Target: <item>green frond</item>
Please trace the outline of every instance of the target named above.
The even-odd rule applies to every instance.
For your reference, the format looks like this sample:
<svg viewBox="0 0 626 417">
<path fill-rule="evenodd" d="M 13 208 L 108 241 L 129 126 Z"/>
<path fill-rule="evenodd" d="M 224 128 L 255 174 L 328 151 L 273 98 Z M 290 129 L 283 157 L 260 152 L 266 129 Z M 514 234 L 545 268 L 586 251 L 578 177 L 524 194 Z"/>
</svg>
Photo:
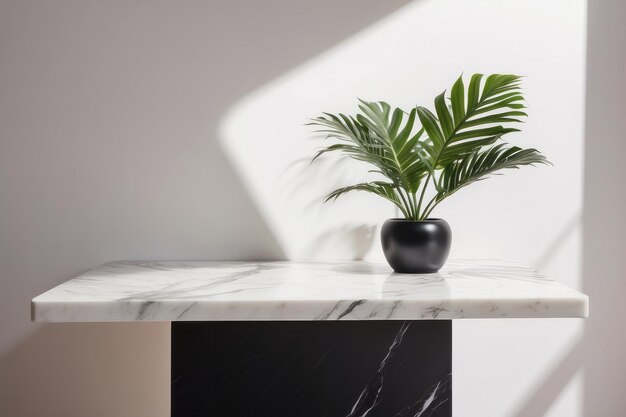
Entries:
<svg viewBox="0 0 626 417">
<path fill-rule="evenodd" d="M 476 74 L 471 77 L 466 93 L 462 77 L 457 80 L 451 89 L 450 100 L 451 113 L 445 102 L 445 92 L 439 95 L 435 100 L 436 115 L 424 107 L 418 107 L 419 118 L 427 133 L 433 141 L 433 146 L 429 148 L 426 157 L 435 170 L 441 168 L 461 157 L 494 142 L 506 134 L 519 131 L 519 129 L 502 126 L 508 123 L 519 123 L 526 113 L 517 109 L 523 108 L 523 98 L 519 84 L 520 76 L 495 74 L 488 76 L 484 81 L 482 74 Z"/>
<path fill-rule="evenodd" d="M 425 107 L 417 106 L 408 112 L 398 108 L 392 108 L 387 102 L 370 102 L 359 99 L 359 113 L 354 116 L 325 113 L 308 123 L 336 141 L 318 151 L 313 160 L 329 152 L 336 152 L 374 166 L 370 171 L 382 175 L 388 181 L 375 181 L 341 188 L 328 195 L 327 200 L 331 200 L 351 191 L 364 191 L 376 194 L 394 203 L 407 218 L 418 220 L 425 219 L 436 205 L 460 189 L 501 169 L 517 168 L 525 165 L 548 164 L 547 159 L 536 150 L 507 146 L 502 137 L 520 130 L 512 125 L 521 124 L 526 116 L 520 76 L 497 74 L 486 76 L 474 73 L 466 86 L 462 76 L 457 79 L 446 97 L 446 90 L 434 99 L 434 113 Z M 434 186 L 434 197 L 422 208 L 427 189 Z"/>
<path fill-rule="evenodd" d="M 438 187 L 441 191 L 437 196 L 437 200 L 440 201 L 456 192 L 460 189 L 474 182 L 479 181 L 496 172 L 505 169 L 517 169 L 522 166 L 539 164 L 550 165 L 550 162 L 540 152 L 535 149 L 525 149 L 515 146 L 510 147 L 504 144 L 499 144 L 484 150 L 477 150 L 470 154 L 466 155 L 461 159 L 450 164 L 442 170 L 438 182 Z"/>
<path fill-rule="evenodd" d="M 324 202 L 335 200 L 339 197 L 351 191 L 363 191 L 375 194 L 395 204 L 403 213 L 407 218 L 410 214 L 406 211 L 401 198 L 399 197 L 397 187 L 393 184 L 380 181 L 375 181 L 368 183 L 361 183 L 337 189 L 327 195 Z"/>
</svg>

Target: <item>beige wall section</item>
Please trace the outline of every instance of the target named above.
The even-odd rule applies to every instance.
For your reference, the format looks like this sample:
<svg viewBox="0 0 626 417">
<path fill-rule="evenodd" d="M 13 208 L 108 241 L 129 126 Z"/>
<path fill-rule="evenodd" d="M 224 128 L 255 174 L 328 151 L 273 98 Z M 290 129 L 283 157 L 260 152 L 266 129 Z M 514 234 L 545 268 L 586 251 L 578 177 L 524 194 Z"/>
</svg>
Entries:
<svg viewBox="0 0 626 417">
<path fill-rule="evenodd" d="M 29 322 L 29 300 L 33 296 L 100 263 L 117 259 L 277 259 L 284 256 L 225 160 L 216 138 L 219 121 L 228 107 L 247 92 L 365 27 L 405 3 L 399 0 L 381 2 L 374 0 L 295 2 L 284 0 L 262 1 L 0 1 L 0 416 L 95 417 L 169 416 L 169 328 L 167 324 L 105 324 L 37 325 Z"/>
<path fill-rule="evenodd" d="M 169 361 L 170 345 L 168 324 L 160 323 L 109 323 L 75 324 L 44 325 L 7 351 L 0 360 L 0 416 L 68 416 L 73 417 L 110 416 L 169 416 Z"/>
<path fill-rule="evenodd" d="M 623 298 L 626 293 L 626 263 L 624 257 L 626 246 L 626 136 L 624 126 L 626 115 L 626 25 L 626 3 L 622 0 L 588 0 L 586 144 L 583 228 L 584 232 L 583 255 L 584 289 L 591 297 L 591 315 L 586 324 L 586 335 L 583 346 L 584 370 L 584 416 L 621 417 L 626 415 L 626 315 Z"/>
</svg>

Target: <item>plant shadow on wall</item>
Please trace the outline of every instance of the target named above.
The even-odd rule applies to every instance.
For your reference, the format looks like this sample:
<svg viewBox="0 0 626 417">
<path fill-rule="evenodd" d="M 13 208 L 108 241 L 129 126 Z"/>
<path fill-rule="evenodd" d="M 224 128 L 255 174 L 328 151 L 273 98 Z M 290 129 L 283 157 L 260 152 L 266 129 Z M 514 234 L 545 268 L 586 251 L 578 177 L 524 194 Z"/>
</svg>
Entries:
<svg viewBox="0 0 626 417">
<path fill-rule="evenodd" d="M 443 201 L 468 186 L 502 170 L 550 163 L 539 151 L 510 145 L 503 141 L 503 136 L 520 130 L 510 126 L 522 122 L 521 118 L 526 116 L 521 89 L 521 77 L 515 75 L 495 74 L 485 77 L 481 74 L 473 74 L 466 89 L 462 76 L 453 84 L 448 98 L 445 91 L 434 99 L 435 113 L 419 105 L 408 111 L 391 107 L 387 102 L 370 102 L 360 99 L 360 113 L 355 116 L 325 113 L 309 123 L 333 142 L 318 152 L 313 161 L 325 154 L 336 152 L 369 165 L 373 180 L 339 188 L 329 194 L 325 201 L 334 200 L 351 191 L 361 191 L 373 194 L 390 202 L 402 212 L 404 219 L 388 219 L 383 226 L 381 236 L 385 256 L 395 272 L 418 273 L 436 272 L 444 264 L 450 250 L 451 230 L 444 220 L 430 218 L 431 213 Z"/>
<path fill-rule="evenodd" d="M 297 198 L 303 202 L 302 213 L 313 216 L 323 215 L 322 211 L 330 211 L 328 207 L 323 207 L 318 203 L 325 198 L 324 193 L 310 193 L 312 183 L 318 182 L 329 183 L 339 188 L 343 180 L 349 173 L 354 171 L 354 166 L 343 160 L 320 160 L 312 165 L 310 158 L 302 158 L 289 164 L 283 172 L 279 186 L 279 192 L 285 202 L 289 203 L 292 199 Z M 320 231 L 306 245 L 304 251 L 310 259 L 333 259 L 337 258 L 346 259 L 360 260 L 364 259 L 371 249 L 378 232 L 376 224 L 349 221 L 348 223 L 337 226 L 328 227 L 323 224 L 319 224 Z"/>
<path fill-rule="evenodd" d="M 312 257 L 317 258 L 333 259 L 333 254 L 337 248 L 343 248 L 342 253 L 348 254 L 349 258 L 355 260 L 362 260 L 371 248 L 378 228 L 374 225 L 364 225 L 345 225 L 325 231 L 319 235 L 311 242 L 307 248 Z"/>
</svg>

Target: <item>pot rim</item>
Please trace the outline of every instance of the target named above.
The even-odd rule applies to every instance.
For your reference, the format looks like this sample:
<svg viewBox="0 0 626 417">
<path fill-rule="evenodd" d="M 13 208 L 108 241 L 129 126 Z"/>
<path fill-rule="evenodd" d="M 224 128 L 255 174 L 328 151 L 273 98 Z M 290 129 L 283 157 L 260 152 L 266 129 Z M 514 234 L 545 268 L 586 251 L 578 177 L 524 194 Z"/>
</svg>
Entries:
<svg viewBox="0 0 626 417">
<path fill-rule="evenodd" d="M 408 223 L 426 223 L 441 222 L 445 222 L 445 219 L 439 218 L 428 218 L 424 220 L 415 220 L 403 218 L 390 218 L 385 221 L 401 222 Z"/>
</svg>

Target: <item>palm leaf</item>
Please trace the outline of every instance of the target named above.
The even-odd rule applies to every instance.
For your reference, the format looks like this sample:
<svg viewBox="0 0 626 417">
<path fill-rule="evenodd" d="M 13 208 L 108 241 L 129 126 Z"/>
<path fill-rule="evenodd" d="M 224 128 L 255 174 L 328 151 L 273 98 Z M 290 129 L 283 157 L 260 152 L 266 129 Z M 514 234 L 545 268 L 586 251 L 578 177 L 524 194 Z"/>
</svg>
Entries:
<svg viewBox="0 0 626 417">
<path fill-rule="evenodd" d="M 395 178 L 389 178 L 395 183 L 401 186 L 411 194 L 417 192 L 422 178 L 427 171 L 417 154 L 415 147 L 424 130 L 419 131 L 411 137 L 416 116 L 416 109 L 412 110 L 409 114 L 402 131 L 398 131 L 406 113 L 397 107 L 391 113 L 391 107 L 385 102 L 372 103 L 361 100 L 359 107 L 363 114 L 358 115 L 357 119 L 372 132 L 382 143 L 386 159 L 394 165 Z"/>
<path fill-rule="evenodd" d="M 525 107 L 520 103 L 524 100 L 519 86 L 520 77 L 513 75 L 491 75 L 482 83 L 483 75 L 475 74 L 471 78 L 466 94 L 462 76 L 458 78 L 451 90 L 450 98 L 451 110 L 446 106 L 445 91 L 435 98 L 435 115 L 425 107 L 417 107 L 417 113 L 420 120 L 432 142 L 432 146 L 424 148 L 423 156 L 431 171 L 442 168 L 461 157 L 485 146 L 491 145 L 505 134 L 518 131 L 519 129 L 503 126 L 502 123 L 516 123 L 522 121 L 518 118 L 527 115 L 518 109 Z"/>
<path fill-rule="evenodd" d="M 475 73 L 466 88 L 461 75 L 453 85 L 448 98 L 445 91 L 434 99 L 434 112 L 418 105 L 408 113 L 385 102 L 359 101 L 360 113 L 355 116 L 337 115 L 326 113 L 309 123 L 334 141 L 316 154 L 313 160 L 329 152 L 336 152 L 374 166 L 370 171 L 385 176 L 387 181 L 366 182 L 337 189 L 327 196 L 326 201 L 335 199 L 351 191 L 366 191 L 387 199 L 398 207 L 407 218 L 423 221 L 441 201 L 468 185 L 485 178 L 499 170 L 517 168 L 525 165 L 550 164 L 537 150 L 505 145 L 502 136 L 520 130 L 511 126 L 520 123 L 525 114 L 520 84 L 521 77 L 515 75 L 497 74 L 486 77 Z M 434 197 L 422 207 L 430 183 L 434 186 Z"/>
<path fill-rule="evenodd" d="M 353 191 L 363 191 L 375 194 L 395 204 L 403 213 L 406 217 L 410 217 L 404 206 L 402 200 L 398 194 L 398 188 L 393 184 L 380 181 L 376 181 L 368 183 L 361 183 L 337 189 L 327 195 L 324 201 L 335 200 L 343 194 Z"/>
<path fill-rule="evenodd" d="M 310 124 L 318 127 L 317 131 L 339 141 L 322 148 L 312 160 L 328 152 L 339 152 L 354 159 L 372 164 L 376 167 L 375 171 L 386 177 L 389 181 L 385 187 L 385 198 L 389 199 L 388 186 L 393 188 L 395 198 L 401 203 L 403 212 L 414 217 L 415 195 L 428 171 L 419 154 L 419 144 L 424 129 L 416 129 L 417 109 L 411 110 L 408 114 L 398 108 L 393 109 L 385 102 L 368 102 L 360 99 L 359 108 L 361 112 L 354 117 L 342 114 L 336 115 L 327 113 L 312 120 Z M 353 190 L 368 190 L 358 183 L 358 187 L 346 187 L 336 194 L 335 198 Z"/>
<path fill-rule="evenodd" d="M 515 146 L 510 147 L 505 144 L 499 144 L 482 150 L 477 150 L 446 166 L 441 172 L 437 184 L 437 194 L 426 209 L 425 216 L 429 214 L 436 205 L 462 188 L 486 178 L 497 171 L 505 169 L 517 169 L 522 166 L 531 166 L 539 164 L 549 165 L 551 163 L 536 149 L 525 149 Z"/>
</svg>

